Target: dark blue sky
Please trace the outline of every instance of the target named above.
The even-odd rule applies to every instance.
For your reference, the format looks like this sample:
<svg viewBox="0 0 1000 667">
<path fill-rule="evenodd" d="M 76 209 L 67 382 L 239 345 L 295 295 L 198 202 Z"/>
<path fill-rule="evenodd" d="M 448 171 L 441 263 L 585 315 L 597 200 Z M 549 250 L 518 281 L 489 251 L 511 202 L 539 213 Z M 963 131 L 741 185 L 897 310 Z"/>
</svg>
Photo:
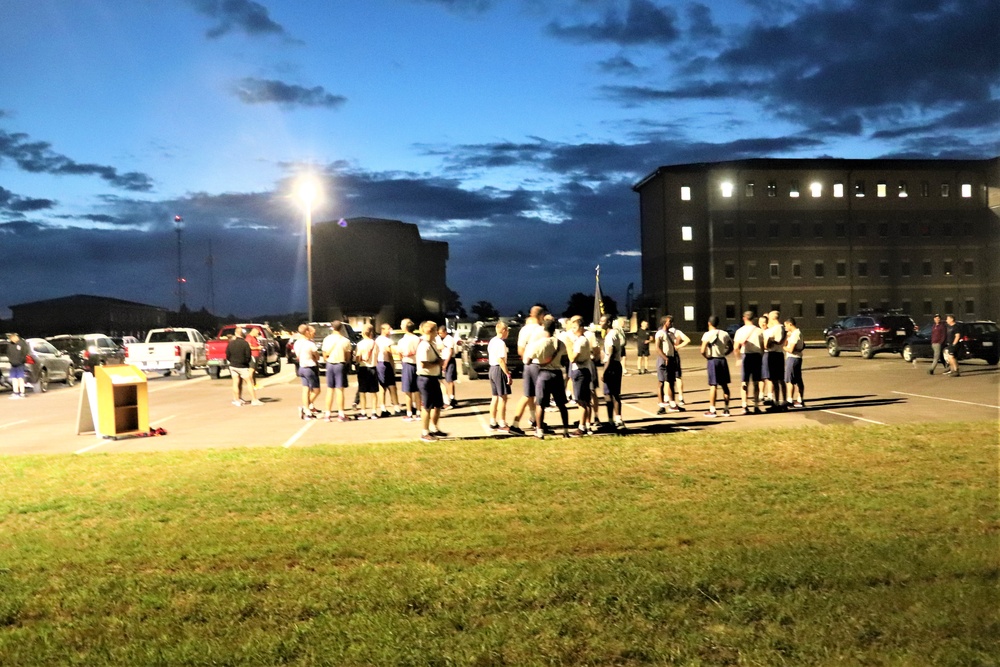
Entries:
<svg viewBox="0 0 1000 667">
<path fill-rule="evenodd" d="M 630 186 L 659 165 L 756 157 L 988 157 L 1000 154 L 1000 4 L 994 0 L 907 0 L 806 2 L 775 0 L 718 0 L 712 3 L 650 0 L 229 0 L 5 0 L 0 30 L 0 314 L 11 304 L 83 292 L 177 307 L 175 214 L 183 215 L 187 303 L 196 309 L 209 304 L 208 243 L 214 248 L 216 310 L 247 315 L 305 309 L 303 211 L 294 196 L 296 178 L 308 172 L 318 176 L 323 194 L 314 211 L 315 220 L 357 216 L 389 217 L 416 223 L 424 236 L 450 242 L 449 282 L 467 306 L 486 298 L 508 313 L 539 300 L 561 306 L 571 292 L 592 290 L 594 265 L 601 264 L 603 289 L 621 301 L 629 282 L 639 283 L 638 205 Z"/>
</svg>

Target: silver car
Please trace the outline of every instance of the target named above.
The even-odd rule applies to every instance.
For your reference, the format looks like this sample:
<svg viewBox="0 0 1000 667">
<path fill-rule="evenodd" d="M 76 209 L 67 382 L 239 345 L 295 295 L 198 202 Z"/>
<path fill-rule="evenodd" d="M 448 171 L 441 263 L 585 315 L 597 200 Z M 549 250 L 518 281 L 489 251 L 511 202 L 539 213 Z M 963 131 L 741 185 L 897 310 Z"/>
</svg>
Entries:
<svg viewBox="0 0 1000 667">
<path fill-rule="evenodd" d="M 57 349 L 43 338 L 27 338 L 26 341 L 30 349 L 31 359 L 26 363 L 27 381 L 33 385 L 36 392 L 46 392 L 50 381 L 63 381 L 69 386 L 75 385 L 77 379 L 76 370 L 71 357 Z"/>
</svg>

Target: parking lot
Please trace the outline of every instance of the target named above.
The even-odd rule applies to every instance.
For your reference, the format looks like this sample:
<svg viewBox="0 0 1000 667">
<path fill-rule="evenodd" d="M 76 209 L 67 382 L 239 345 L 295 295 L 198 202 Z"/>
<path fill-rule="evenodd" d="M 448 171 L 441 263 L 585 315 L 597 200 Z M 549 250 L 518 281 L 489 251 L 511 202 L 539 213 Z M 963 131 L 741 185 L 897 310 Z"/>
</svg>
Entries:
<svg viewBox="0 0 1000 667">
<path fill-rule="evenodd" d="M 419 423 L 405 423 L 398 417 L 343 423 L 297 419 L 301 389 L 291 367 L 283 367 L 281 373 L 261 380 L 262 407 L 232 407 L 229 377 L 214 381 L 200 370 L 192 380 L 150 374 L 148 386 L 150 425 L 165 429 L 166 436 L 107 439 L 90 434 L 76 435 L 82 388 L 53 384 L 46 394 L 30 393 L 24 401 L 7 400 L 9 394 L 0 394 L 0 455 L 33 454 L 79 454 L 238 447 L 300 447 L 361 442 L 412 441 L 419 437 Z M 695 351 L 688 352 L 683 359 L 687 411 L 657 417 L 655 374 L 625 376 L 623 384 L 624 412 L 628 435 L 723 429 L 819 426 L 831 424 L 869 425 L 938 421 L 974 421 L 1000 418 L 1000 370 L 981 361 L 963 363 L 961 378 L 926 374 L 930 364 L 924 359 L 915 365 L 888 354 L 865 360 L 855 353 L 832 358 L 821 349 L 808 349 L 805 356 L 806 409 L 779 413 L 711 419 L 702 416 L 708 405 L 705 366 Z M 440 425 L 453 439 L 494 438 L 499 442 L 508 436 L 496 436 L 488 429 L 489 385 L 485 380 L 469 381 L 461 377 L 457 390 L 459 407 L 444 413 Z M 516 380 L 508 418 L 520 393 L 520 380 Z M 739 388 L 736 384 L 731 405 L 739 413 Z M 548 413 L 547 422 L 558 422 L 558 413 Z M 730 360 L 731 371 L 738 376 L 738 366 Z"/>
</svg>

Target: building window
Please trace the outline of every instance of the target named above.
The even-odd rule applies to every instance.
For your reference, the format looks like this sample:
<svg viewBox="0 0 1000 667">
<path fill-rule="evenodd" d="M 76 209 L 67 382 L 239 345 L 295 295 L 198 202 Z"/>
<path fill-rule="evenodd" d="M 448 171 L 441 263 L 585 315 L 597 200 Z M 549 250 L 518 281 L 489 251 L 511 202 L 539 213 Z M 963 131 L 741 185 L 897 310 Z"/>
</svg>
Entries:
<svg viewBox="0 0 1000 667">
<path fill-rule="evenodd" d="M 947 183 L 942 183 L 940 189 L 940 197 L 950 197 L 950 185 Z"/>
<path fill-rule="evenodd" d="M 813 232 L 815 238 L 823 238 L 823 224 L 820 222 L 815 222 L 813 225 Z"/>
<path fill-rule="evenodd" d="M 886 260 L 879 260 L 879 275 L 884 278 L 889 276 L 889 262 Z"/>
<path fill-rule="evenodd" d="M 722 197 L 727 198 L 732 197 L 734 188 L 732 181 L 723 181 L 720 185 Z"/>
<path fill-rule="evenodd" d="M 756 260 L 749 260 L 747 267 L 747 275 L 748 279 L 757 279 L 757 264 Z"/>
<path fill-rule="evenodd" d="M 868 265 L 867 260 L 859 260 L 857 264 L 857 277 L 868 277 Z"/>
<path fill-rule="evenodd" d="M 878 225 L 878 234 L 880 238 L 887 238 L 889 234 L 889 224 L 886 222 L 880 222 Z"/>
<path fill-rule="evenodd" d="M 735 319 L 736 315 L 736 305 L 732 302 L 726 302 L 725 308 L 726 318 L 730 320 Z"/>
<path fill-rule="evenodd" d="M 768 197 L 775 197 L 777 194 L 777 182 L 773 180 L 769 180 L 767 186 L 767 193 Z"/>
<path fill-rule="evenodd" d="M 790 226 L 790 236 L 794 238 L 800 238 L 802 234 L 801 223 L 798 221 L 793 221 Z"/>
<path fill-rule="evenodd" d="M 754 189 L 755 185 L 753 181 L 747 181 L 745 184 L 745 197 L 755 197 Z"/>
<path fill-rule="evenodd" d="M 953 226 L 950 221 L 944 221 L 941 226 L 942 232 L 943 237 L 951 237 L 953 234 Z"/>
<path fill-rule="evenodd" d="M 847 315 L 847 304 L 846 300 L 838 300 L 837 307 L 837 317 L 843 317 Z"/>
<path fill-rule="evenodd" d="M 898 197 L 903 198 L 909 197 L 908 196 L 907 184 L 905 181 L 901 181 L 898 186 Z"/>
<path fill-rule="evenodd" d="M 735 224 L 731 222 L 727 222 L 723 224 L 723 234 L 724 238 L 734 238 L 735 234 Z"/>
<path fill-rule="evenodd" d="M 912 303 L 910 299 L 903 299 L 901 302 L 901 307 L 904 314 L 910 314 L 912 307 Z"/>
<path fill-rule="evenodd" d="M 683 312 L 685 321 L 693 322 L 695 317 L 694 306 L 690 304 L 683 305 Z"/>
<path fill-rule="evenodd" d="M 847 227 L 846 223 L 838 221 L 835 225 L 835 235 L 840 238 L 846 237 L 847 233 Z"/>
<path fill-rule="evenodd" d="M 961 198 L 972 198 L 972 185 L 968 183 L 963 183 L 961 186 Z"/>
<path fill-rule="evenodd" d="M 691 226 L 682 226 L 681 230 L 682 234 L 682 241 L 692 241 L 693 237 L 693 230 Z"/>
<path fill-rule="evenodd" d="M 735 265 L 733 261 L 726 261 L 724 267 L 724 277 L 727 279 L 735 279 Z"/>
<path fill-rule="evenodd" d="M 928 277 L 932 276 L 932 262 L 929 260 L 924 260 L 922 266 L 922 270 L 923 276 Z"/>
<path fill-rule="evenodd" d="M 950 259 L 944 259 L 943 262 L 943 272 L 945 276 L 951 276 L 953 272 L 953 261 Z"/>
<path fill-rule="evenodd" d="M 859 299 L 858 304 L 859 310 L 863 311 L 869 309 L 869 303 L 867 299 Z"/>
<path fill-rule="evenodd" d="M 746 223 L 745 232 L 745 236 L 748 238 L 756 238 L 756 223 Z"/>
<path fill-rule="evenodd" d="M 824 277 L 825 273 L 825 268 L 823 260 L 817 260 L 814 265 L 814 274 L 816 278 L 820 278 Z"/>
<path fill-rule="evenodd" d="M 836 198 L 842 198 L 844 195 L 844 184 L 841 182 L 835 182 L 833 185 L 833 196 Z"/>
<path fill-rule="evenodd" d="M 925 299 L 923 303 L 923 314 L 928 317 L 934 313 L 933 306 L 933 302 L 929 299 Z"/>
<path fill-rule="evenodd" d="M 770 305 L 770 311 L 776 311 L 780 313 L 781 309 L 781 303 L 779 302 L 772 301 Z"/>
<path fill-rule="evenodd" d="M 911 275 L 910 270 L 910 260 L 902 260 L 900 266 L 900 272 L 902 277 L 908 277 Z"/>
<path fill-rule="evenodd" d="M 755 315 L 760 313 L 759 306 L 758 302 L 754 301 L 749 301 L 746 309 L 755 314 Z"/>
<path fill-rule="evenodd" d="M 691 201 L 691 186 L 681 186 L 681 201 Z"/>
<path fill-rule="evenodd" d="M 815 315 L 817 318 L 821 318 L 825 317 L 825 301 L 815 301 Z"/>
<path fill-rule="evenodd" d="M 817 198 L 822 196 L 822 184 L 818 182 L 814 182 L 810 184 L 810 191 L 812 197 Z"/>
<path fill-rule="evenodd" d="M 944 312 L 947 314 L 954 314 L 954 303 L 953 299 L 949 298 L 944 300 Z"/>
<path fill-rule="evenodd" d="M 797 198 L 800 196 L 799 187 L 799 183 L 797 180 L 793 180 L 790 184 L 789 196 L 793 198 Z"/>
<path fill-rule="evenodd" d="M 969 316 L 975 314 L 975 306 L 974 299 L 970 298 L 965 300 L 965 315 Z"/>
<path fill-rule="evenodd" d="M 887 196 L 887 185 L 885 181 L 881 181 L 877 183 L 877 197 L 883 198 Z"/>
<path fill-rule="evenodd" d="M 932 227 L 930 222 L 925 221 L 920 223 L 919 229 L 920 231 L 920 236 L 927 237 L 931 236 Z"/>
<path fill-rule="evenodd" d="M 793 260 L 791 266 L 792 278 L 802 278 L 801 271 L 801 262 L 798 260 Z"/>
<path fill-rule="evenodd" d="M 908 222 L 900 222 L 900 237 L 910 237 L 910 226 Z"/>
<path fill-rule="evenodd" d="M 930 187 L 928 181 L 922 181 L 921 186 L 921 197 L 929 197 Z"/>
<path fill-rule="evenodd" d="M 793 315 L 796 317 L 803 317 L 803 301 L 793 301 Z"/>
<path fill-rule="evenodd" d="M 770 261 L 770 278 L 780 278 L 780 266 L 778 261 Z"/>
<path fill-rule="evenodd" d="M 974 260 L 970 259 L 965 259 L 963 262 L 963 272 L 965 276 L 970 276 L 974 275 Z"/>
<path fill-rule="evenodd" d="M 847 264 L 846 260 L 838 260 L 836 264 L 836 276 L 839 278 L 845 278 L 847 275 Z"/>
<path fill-rule="evenodd" d="M 768 225 L 768 236 L 771 238 L 775 238 L 779 237 L 780 233 L 780 224 L 775 221 L 771 221 Z"/>
<path fill-rule="evenodd" d="M 865 195 L 865 182 L 862 180 L 856 180 L 854 186 L 854 191 L 855 197 L 863 198 Z"/>
<path fill-rule="evenodd" d="M 865 222 L 858 222 L 856 228 L 857 231 L 856 234 L 859 237 L 867 237 L 867 226 Z"/>
<path fill-rule="evenodd" d="M 682 275 L 684 281 L 694 281 L 694 272 L 693 265 L 684 265 L 682 268 Z"/>
</svg>

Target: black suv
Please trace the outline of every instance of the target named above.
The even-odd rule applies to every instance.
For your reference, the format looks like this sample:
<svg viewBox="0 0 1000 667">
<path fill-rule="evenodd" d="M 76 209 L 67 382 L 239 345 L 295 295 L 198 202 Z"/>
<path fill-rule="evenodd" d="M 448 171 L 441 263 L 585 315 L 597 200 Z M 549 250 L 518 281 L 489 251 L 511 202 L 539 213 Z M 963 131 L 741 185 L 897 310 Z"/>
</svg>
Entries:
<svg viewBox="0 0 1000 667">
<path fill-rule="evenodd" d="M 823 332 L 829 356 L 836 357 L 843 351 L 859 351 L 864 359 L 871 359 L 877 352 L 902 352 L 906 339 L 918 331 L 914 322 L 908 315 L 885 312 L 862 312 L 855 316 L 843 318 L 835 322 Z"/>
<path fill-rule="evenodd" d="M 109 364 L 124 364 L 124 351 L 107 336 L 100 334 L 88 334 L 86 335 L 60 335 L 46 338 L 54 347 L 70 356 L 73 360 L 75 368 L 80 372 L 93 372 L 93 367 Z"/>
<path fill-rule="evenodd" d="M 992 321 L 957 322 L 960 339 L 955 353 L 958 360 L 977 358 L 985 360 L 989 365 L 997 365 L 1000 361 L 1000 328 Z M 909 362 L 919 358 L 932 358 L 931 331 L 933 324 L 929 322 L 915 334 L 906 340 L 902 352 L 903 359 Z"/>
<path fill-rule="evenodd" d="M 490 340 L 496 336 L 496 329 L 497 321 L 479 321 L 474 324 L 471 332 L 465 343 L 462 355 L 463 369 L 471 381 L 479 378 L 480 374 L 487 375 L 489 370 L 489 361 L 487 349 Z M 523 370 L 523 361 L 518 354 L 517 347 L 517 340 L 521 327 L 521 323 L 508 322 L 509 332 L 505 341 L 508 349 L 507 362 L 509 370 L 513 376 L 519 376 Z"/>
</svg>

